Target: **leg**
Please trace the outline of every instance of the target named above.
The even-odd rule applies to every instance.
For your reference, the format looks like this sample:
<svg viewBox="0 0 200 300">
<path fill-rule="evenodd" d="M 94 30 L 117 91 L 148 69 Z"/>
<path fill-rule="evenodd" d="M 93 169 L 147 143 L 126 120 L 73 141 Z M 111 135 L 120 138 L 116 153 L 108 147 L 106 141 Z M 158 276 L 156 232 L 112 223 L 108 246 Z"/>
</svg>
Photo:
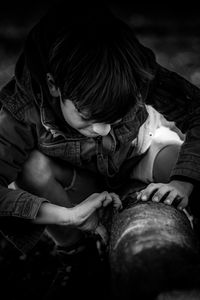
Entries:
<svg viewBox="0 0 200 300">
<path fill-rule="evenodd" d="M 66 207 L 71 207 L 82 201 L 92 193 L 100 191 L 100 182 L 94 175 L 87 171 L 79 170 L 75 170 L 71 165 L 59 160 L 50 158 L 46 156 L 38 151 L 33 151 L 30 156 L 16 182 L 16 186 L 41 197 L 47 198 L 51 203 Z M 60 245 L 71 246 L 83 237 L 82 231 L 75 229 L 67 229 L 60 226 L 48 226 L 47 231 L 56 243 Z"/>
<path fill-rule="evenodd" d="M 154 160 L 153 169 L 153 181 L 158 183 L 160 182 L 165 183 L 169 181 L 170 174 L 177 160 L 180 149 L 180 145 L 178 144 L 170 144 L 161 149 L 157 154 Z"/>
<path fill-rule="evenodd" d="M 180 148 L 183 142 L 177 133 L 165 127 L 161 127 L 157 129 L 155 136 L 153 139 L 152 146 L 152 152 L 154 152 L 154 156 L 152 158 L 152 176 L 153 182 L 161 182 L 165 183 L 169 181 L 170 176 L 171 172 L 175 165 L 179 154 Z"/>
<path fill-rule="evenodd" d="M 183 142 L 176 133 L 164 127 L 162 127 L 157 130 L 155 135 L 153 138 L 150 146 L 144 157 L 141 160 L 134 168 L 131 174 L 131 178 L 148 184 L 152 182 L 168 182 L 170 174 L 177 160 L 180 148 Z"/>
</svg>

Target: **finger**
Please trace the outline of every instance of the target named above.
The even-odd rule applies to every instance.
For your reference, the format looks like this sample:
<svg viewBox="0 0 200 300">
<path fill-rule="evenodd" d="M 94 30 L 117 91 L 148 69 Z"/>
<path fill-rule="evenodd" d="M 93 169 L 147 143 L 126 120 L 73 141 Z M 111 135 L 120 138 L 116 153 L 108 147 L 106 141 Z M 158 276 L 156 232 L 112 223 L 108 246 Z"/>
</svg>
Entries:
<svg viewBox="0 0 200 300">
<path fill-rule="evenodd" d="M 172 190 L 167 196 L 165 200 L 164 199 L 164 203 L 168 205 L 172 205 L 173 202 L 178 198 L 178 194 L 176 190 Z"/>
<path fill-rule="evenodd" d="M 141 190 L 140 192 L 137 192 L 137 198 L 136 196 L 137 200 L 141 200 L 141 198 L 143 194 L 143 192 L 147 189 L 143 189 L 145 190 Z"/>
<path fill-rule="evenodd" d="M 178 206 L 176 207 L 181 210 L 182 210 L 186 207 L 187 207 L 189 199 L 187 198 L 189 197 L 184 197 L 180 202 Z"/>
<path fill-rule="evenodd" d="M 98 193 L 93 194 L 84 201 L 83 200 L 82 205 L 85 205 L 86 210 L 88 210 L 88 206 L 90 206 L 91 212 L 94 211 L 99 208 L 103 206 L 103 202 L 107 199 L 108 193 L 109 192 L 105 191 L 103 192 L 98 194 Z"/>
<path fill-rule="evenodd" d="M 161 185 L 162 184 L 155 184 L 151 183 L 151 184 L 147 186 L 147 188 L 141 191 L 139 197 L 138 195 L 138 200 L 146 201 L 149 200 L 150 197 L 152 193 L 156 191 Z"/>
<path fill-rule="evenodd" d="M 113 200 L 110 194 L 108 194 L 105 200 L 105 202 L 104 200 L 102 204 L 103 206 L 104 207 L 105 207 L 109 205 L 111 203 L 112 203 Z"/>
<path fill-rule="evenodd" d="M 101 238 L 104 244 L 106 245 L 108 241 L 108 234 L 106 229 L 100 222 L 99 224 L 95 230 L 95 234 L 98 234 Z"/>
<path fill-rule="evenodd" d="M 155 202 L 160 202 L 162 199 L 164 197 L 168 194 L 167 193 L 171 192 L 170 191 L 169 187 L 165 185 L 162 185 L 154 194 L 152 198 L 152 201 Z"/>
<path fill-rule="evenodd" d="M 118 210 L 122 208 L 122 201 L 121 201 L 119 196 L 118 195 L 114 193 L 110 193 L 111 196 L 113 200 L 113 204 L 114 208 L 116 208 Z"/>
<path fill-rule="evenodd" d="M 146 189 L 142 190 L 141 191 L 136 193 L 136 198 L 139 202 L 139 200 L 145 201 L 148 199 L 145 200 L 145 198 L 142 199 L 143 193 L 144 191 L 144 194 Z"/>
</svg>

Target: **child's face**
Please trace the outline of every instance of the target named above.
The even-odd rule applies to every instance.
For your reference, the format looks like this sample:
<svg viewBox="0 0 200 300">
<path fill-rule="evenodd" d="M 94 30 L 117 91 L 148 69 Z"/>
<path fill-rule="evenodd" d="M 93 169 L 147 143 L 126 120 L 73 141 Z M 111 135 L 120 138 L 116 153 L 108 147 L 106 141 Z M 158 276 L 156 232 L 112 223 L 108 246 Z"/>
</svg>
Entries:
<svg viewBox="0 0 200 300">
<path fill-rule="evenodd" d="M 67 100 L 62 101 L 61 99 L 60 101 L 61 109 L 63 116 L 65 120 L 71 127 L 75 129 L 83 135 L 87 137 L 91 137 L 93 138 L 99 136 L 105 136 L 110 132 L 111 128 L 111 124 L 99 123 L 95 123 L 97 122 L 87 119 L 87 118 L 86 114 L 82 113 L 79 112 L 76 108 L 72 101 L 67 99 Z"/>
<path fill-rule="evenodd" d="M 91 119 L 88 119 L 87 114 L 87 112 L 79 112 L 76 108 L 72 101 L 68 99 L 62 99 L 61 93 L 59 88 L 55 85 L 55 82 L 53 77 L 51 73 L 47 73 L 47 83 L 49 90 L 50 94 L 54 97 L 59 97 L 60 101 L 60 105 L 63 116 L 65 120 L 71 127 L 75 129 L 83 135 L 87 137 L 96 138 L 94 137 L 101 136 L 107 136 L 111 129 L 111 125 L 118 123 L 121 120 L 119 120 L 112 124 L 98 123 L 90 118 Z"/>
</svg>

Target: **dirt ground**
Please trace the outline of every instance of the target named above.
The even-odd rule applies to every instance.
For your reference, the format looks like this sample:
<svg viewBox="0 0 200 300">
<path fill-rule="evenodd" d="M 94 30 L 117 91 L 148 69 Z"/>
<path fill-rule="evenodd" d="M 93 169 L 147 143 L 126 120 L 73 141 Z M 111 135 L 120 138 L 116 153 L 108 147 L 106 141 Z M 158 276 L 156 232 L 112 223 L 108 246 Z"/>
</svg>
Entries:
<svg viewBox="0 0 200 300">
<path fill-rule="evenodd" d="M 27 255 L 22 254 L 2 236 L 0 239 L 0 276 L 1 300 L 49 299 L 59 299 L 64 292 L 66 299 L 85 298 L 105 299 L 109 298 L 109 272 L 106 261 L 98 259 L 95 251 L 87 252 L 82 260 L 77 259 L 77 262 L 82 261 L 78 268 L 76 263 L 74 268 L 72 262 L 66 265 L 67 266 L 66 274 L 55 288 L 51 290 L 51 285 L 54 278 L 60 265 L 59 259 L 56 255 L 53 242 L 45 235 L 32 251 Z M 164 66 L 177 72 L 196 85 L 200 88 L 200 37 L 198 34 L 200 27 L 200 23 L 199 18 L 192 15 L 183 16 L 180 14 L 171 16 L 162 14 L 152 15 L 137 13 L 128 16 L 128 21 L 135 29 L 137 35 L 143 44 L 153 49 L 157 57 L 157 61 Z M 13 19 L 7 20 L 6 16 L 0 24 L 0 88 L 11 78 L 14 71 L 14 65 L 25 37 L 35 18 L 24 24 Z M 76 275 L 71 275 L 74 271 Z M 5 293 L 3 297 L 3 290 Z"/>
</svg>

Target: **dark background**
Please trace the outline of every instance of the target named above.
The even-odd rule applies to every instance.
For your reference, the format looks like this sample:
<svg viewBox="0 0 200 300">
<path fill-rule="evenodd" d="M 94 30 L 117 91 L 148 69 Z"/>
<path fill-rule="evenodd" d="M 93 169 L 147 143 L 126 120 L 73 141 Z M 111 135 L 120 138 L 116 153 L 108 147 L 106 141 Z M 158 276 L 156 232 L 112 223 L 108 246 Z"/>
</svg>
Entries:
<svg viewBox="0 0 200 300">
<path fill-rule="evenodd" d="M 149 1 L 146 4 L 145 1 L 127 1 L 114 1 L 109 3 L 120 17 L 126 20 L 130 25 L 134 27 L 136 34 L 143 44 L 153 49 L 159 63 L 168 68 L 177 72 L 196 85 L 200 87 L 200 22 L 199 11 L 196 3 L 190 1 L 179 3 L 175 1 L 160 1 L 160 3 Z M 56 259 L 53 245 L 50 240 L 45 236 L 29 255 L 23 255 L 2 237 L 0 237 L 0 289 L 6 291 L 6 296 L 1 296 L 1 299 L 7 299 L 11 300 L 22 299 L 42 299 L 42 296 L 49 287 L 52 279 L 57 268 L 57 259 Z M 0 88 L 10 79 L 14 71 L 14 65 L 21 50 L 26 37 L 30 29 L 52 4 L 58 1 L 21 1 L 12 1 L 8 0 L 1 4 L 0 13 Z"/>
<path fill-rule="evenodd" d="M 167 67 L 178 72 L 195 84 L 200 86 L 200 22 L 199 11 L 197 3 L 193 1 L 182 2 L 174 1 L 151 1 L 119 0 L 117 1 L 108 1 L 107 4 L 112 6 L 118 14 L 124 18 L 130 24 L 135 28 L 136 33 L 142 42 L 147 46 L 151 47 L 156 53 L 158 62 Z M 0 15 L 0 87 L 8 80 L 13 73 L 14 65 L 25 38 L 29 30 L 52 4 L 59 2 L 54 0 L 44 1 L 34 0 L 36 1 L 14 1 L 8 0 L 1 4 Z M 66 0 L 66 9 L 69 2 Z"/>
</svg>

